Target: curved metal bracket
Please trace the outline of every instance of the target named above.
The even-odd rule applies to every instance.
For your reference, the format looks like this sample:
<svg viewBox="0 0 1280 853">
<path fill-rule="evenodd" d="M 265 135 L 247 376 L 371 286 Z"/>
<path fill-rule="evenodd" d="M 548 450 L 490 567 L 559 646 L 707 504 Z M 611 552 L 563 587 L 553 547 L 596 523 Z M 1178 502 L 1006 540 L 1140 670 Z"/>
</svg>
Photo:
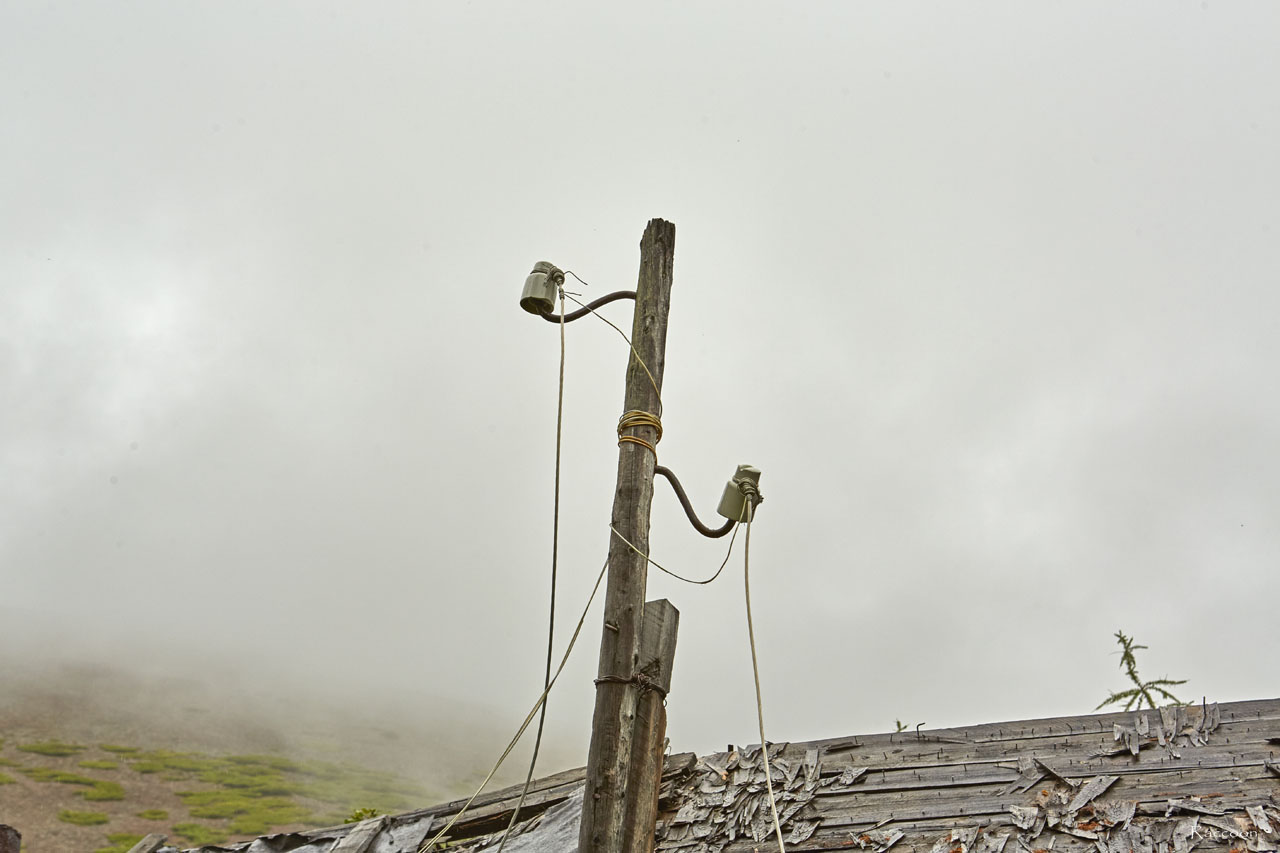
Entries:
<svg viewBox="0 0 1280 853">
<path fill-rule="evenodd" d="M 720 538 L 729 533 L 738 521 L 731 519 L 719 528 L 711 528 L 701 522 L 698 518 L 681 484 L 672 471 L 664 466 L 655 465 L 655 474 L 660 474 L 669 481 L 687 516 L 692 524 L 699 533 L 710 538 Z"/>
<path fill-rule="evenodd" d="M 636 291 L 616 291 L 586 304 L 583 308 L 567 313 L 563 317 L 563 322 L 568 323 L 587 315 L 595 309 L 611 302 L 623 299 L 636 299 Z M 561 322 L 561 316 L 554 313 L 539 313 L 544 320 L 557 324 Z"/>
</svg>

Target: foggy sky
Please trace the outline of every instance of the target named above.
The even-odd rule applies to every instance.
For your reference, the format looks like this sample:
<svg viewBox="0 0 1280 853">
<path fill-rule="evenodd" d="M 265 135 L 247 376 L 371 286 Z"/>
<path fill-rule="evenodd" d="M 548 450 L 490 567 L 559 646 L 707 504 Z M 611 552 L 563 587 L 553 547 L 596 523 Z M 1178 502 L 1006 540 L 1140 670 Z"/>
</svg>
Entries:
<svg viewBox="0 0 1280 853">
<path fill-rule="evenodd" d="M 555 328 L 518 310 L 521 285 L 533 262 L 546 259 L 590 281 L 583 298 L 635 287 L 639 235 L 653 216 L 678 226 L 660 460 L 679 474 L 705 518 L 737 463 L 759 466 L 766 500 L 752 533 L 752 591 L 770 740 L 799 740 L 891 729 L 895 718 L 932 727 L 1087 712 L 1123 682 L 1111 634 L 1121 628 L 1152 648 L 1138 659 L 1144 675 L 1189 678 L 1185 698 L 1271 698 L 1280 543 L 1280 294 L 1280 11 L 1266 3 L 658 4 L 626 9 L 587 3 L 13 3 L 0 6 L 0 579 L 9 616 L 37 621 L 67 656 L 146 646 L 156 658 L 231 660 L 247 681 L 296 676 L 338 700 L 377 705 L 382 690 L 415 691 L 519 721 L 540 690 L 546 631 L 558 341 Z M 569 326 L 557 635 L 563 648 L 607 548 L 626 346 L 601 322 Z M 704 751 L 756 740 L 739 552 L 716 585 L 690 588 L 653 573 L 648 597 L 669 597 L 683 614 L 669 710 L 673 747 Z M 584 759 L 600 630 L 598 604 L 549 707 L 557 739 Z M 700 539 L 659 482 L 651 538 L 655 559 L 701 578 L 720 564 L 725 543 Z M 629 329 L 628 302 L 603 311 Z"/>
</svg>

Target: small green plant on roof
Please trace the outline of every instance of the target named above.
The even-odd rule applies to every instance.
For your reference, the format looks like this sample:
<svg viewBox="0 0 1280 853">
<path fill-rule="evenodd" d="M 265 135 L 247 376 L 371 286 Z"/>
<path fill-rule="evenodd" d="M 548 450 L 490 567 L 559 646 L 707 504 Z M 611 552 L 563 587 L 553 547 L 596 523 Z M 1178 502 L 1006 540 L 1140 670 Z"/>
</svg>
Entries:
<svg viewBox="0 0 1280 853">
<path fill-rule="evenodd" d="M 365 807 L 367 808 L 356 808 L 345 818 L 344 823 L 355 823 L 379 816 L 383 814 L 379 809 Z"/>
<path fill-rule="evenodd" d="M 1158 708 L 1155 693 L 1175 704 L 1186 704 L 1175 696 L 1166 688 L 1187 683 L 1187 679 L 1177 680 L 1165 678 L 1143 682 L 1137 671 L 1135 651 L 1149 648 L 1136 643 L 1133 637 L 1126 636 L 1122 631 L 1117 631 L 1115 636 L 1121 648 L 1121 659 L 1120 666 L 1134 686 L 1124 690 L 1113 692 L 1094 709 L 1098 710 L 1108 705 L 1124 703 L 1124 710 L 1142 709 L 1144 700 L 1150 709 Z"/>
<path fill-rule="evenodd" d="M 25 752 L 54 757 L 62 757 L 74 755 L 84 751 L 86 747 L 78 745 L 65 743 L 55 740 L 19 745 L 18 749 Z"/>
<path fill-rule="evenodd" d="M 80 826 L 88 826 L 99 825 L 108 823 L 109 818 L 105 813 L 97 812 L 85 812 L 69 810 L 60 810 L 58 814 L 58 819 L 63 822 Z"/>
</svg>

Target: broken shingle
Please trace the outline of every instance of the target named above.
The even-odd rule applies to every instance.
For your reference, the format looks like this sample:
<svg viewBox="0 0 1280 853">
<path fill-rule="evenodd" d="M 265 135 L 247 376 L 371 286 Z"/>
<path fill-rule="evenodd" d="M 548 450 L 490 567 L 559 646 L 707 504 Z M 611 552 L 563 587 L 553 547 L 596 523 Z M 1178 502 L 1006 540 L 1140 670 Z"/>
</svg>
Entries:
<svg viewBox="0 0 1280 853">
<path fill-rule="evenodd" d="M 1099 775 L 1090 781 L 1077 793 L 1075 797 L 1067 807 L 1067 812 L 1073 813 L 1107 790 L 1111 785 L 1117 781 L 1118 777 L 1113 775 Z"/>
</svg>

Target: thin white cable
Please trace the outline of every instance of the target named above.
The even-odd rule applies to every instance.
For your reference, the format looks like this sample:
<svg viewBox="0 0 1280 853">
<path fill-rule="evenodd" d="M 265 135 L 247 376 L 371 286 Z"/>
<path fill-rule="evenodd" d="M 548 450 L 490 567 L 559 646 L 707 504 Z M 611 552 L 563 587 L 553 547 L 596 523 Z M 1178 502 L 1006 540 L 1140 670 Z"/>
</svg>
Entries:
<svg viewBox="0 0 1280 853">
<path fill-rule="evenodd" d="M 488 784 L 519 741 L 546 699 L 563 670 L 574 647 L 599 587 L 605 576 L 608 566 L 608 561 L 606 557 L 585 608 L 579 620 L 559 665 L 550 682 L 539 697 L 497 762 L 473 794 L 447 824 L 433 837 L 419 846 L 418 853 L 426 853 L 454 826 Z"/>
<path fill-rule="evenodd" d="M 744 546 L 744 577 L 746 612 L 756 696 L 759 730 L 768 794 L 774 828 L 780 853 L 786 853 L 778 815 L 777 805 L 771 779 L 772 771 L 765 734 L 763 706 L 751 609 L 749 573 L 749 556 L 750 534 L 754 508 L 749 498 L 746 502 L 748 514 Z"/>
<path fill-rule="evenodd" d="M 711 577 L 704 580 L 694 580 L 678 574 L 664 567 L 638 548 L 625 537 L 611 524 L 609 529 L 615 535 L 634 552 L 639 555 L 652 565 L 677 580 L 696 585 L 704 585 L 713 582 L 721 573 L 729 560 L 738 529 L 738 525 L 735 525 L 733 530 L 725 557 L 718 569 Z"/>
<path fill-rule="evenodd" d="M 565 377 L 566 346 L 564 308 L 565 292 L 562 284 L 559 288 L 560 306 L 560 320 L 559 324 L 560 340 L 559 379 L 558 384 L 553 515 L 553 541 L 552 546 L 550 603 L 547 650 L 544 680 L 544 689 L 549 688 L 553 658 L 556 601 L 561 472 L 562 430 Z M 534 745 L 525 781 L 519 798 L 498 847 L 497 853 L 502 853 L 524 805 L 530 788 L 539 755 L 547 711 L 547 704 L 544 700 L 540 712 Z"/>
</svg>

